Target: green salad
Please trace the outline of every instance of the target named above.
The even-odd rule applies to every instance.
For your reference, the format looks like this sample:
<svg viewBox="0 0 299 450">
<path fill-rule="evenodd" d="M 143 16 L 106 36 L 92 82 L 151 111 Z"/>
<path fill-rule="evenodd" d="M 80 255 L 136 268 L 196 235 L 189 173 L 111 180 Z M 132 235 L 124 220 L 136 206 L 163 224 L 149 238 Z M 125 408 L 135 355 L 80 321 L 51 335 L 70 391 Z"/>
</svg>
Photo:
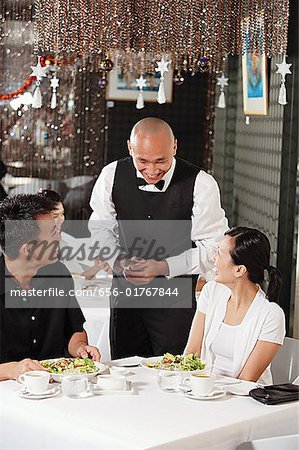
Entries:
<svg viewBox="0 0 299 450">
<path fill-rule="evenodd" d="M 84 373 L 86 374 L 96 372 L 98 371 L 98 369 L 94 362 L 88 358 L 62 358 L 56 361 L 50 360 L 41 361 L 41 363 L 44 367 L 48 369 L 50 373 L 56 374 L 73 373 Z"/>
<path fill-rule="evenodd" d="M 201 370 L 205 368 L 206 364 L 201 361 L 197 354 L 192 354 L 192 353 L 185 355 L 174 355 L 170 353 L 166 353 L 163 357 L 159 362 L 146 362 L 146 366 L 150 368 L 156 369 L 173 370 L 190 371 Z"/>
</svg>

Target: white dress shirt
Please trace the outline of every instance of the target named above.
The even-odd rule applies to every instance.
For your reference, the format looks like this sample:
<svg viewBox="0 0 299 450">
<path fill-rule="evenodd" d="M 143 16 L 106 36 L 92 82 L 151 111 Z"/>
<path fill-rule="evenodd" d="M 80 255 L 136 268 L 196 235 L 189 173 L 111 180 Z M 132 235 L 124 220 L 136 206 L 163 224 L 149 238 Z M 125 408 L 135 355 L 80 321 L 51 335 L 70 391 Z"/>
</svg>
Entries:
<svg viewBox="0 0 299 450">
<path fill-rule="evenodd" d="M 218 245 L 228 227 L 228 223 L 220 203 L 220 195 L 217 183 L 213 177 L 200 169 L 195 181 L 193 195 L 192 223 L 191 238 L 197 248 L 192 248 L 178 255 L 166 259 L 169 267 L 169 278 L 187 274 L 199 274 L 203 276 L 213 267 L 213 258 L 217 250 Z M 118 227 L 115 208 L 112 198 L 112 191 L 117 161 L 114 161 L 103 168 L 96 182 L 92 192 L 90 203 L 93 212 L 90 218 L 89 227 L 94 241 L 98 241 L 101 246 L 108 246 L 112 249 L 118 247 Z M 176 161 L 174 157 L 171 167 L 162 179 L 166 182 L 161 191 L 153 185 L 139 186 L 139 189 L 154 192 L 158 195 L 162 192 L 166 191 L 171 181 L 175 167 Z M 120 251 L 114 251 L 112 257 L 107 261 L 112 268 Z M 140 172 L 136 170 L 137 177 L 143 178 Z"/>
</svg>

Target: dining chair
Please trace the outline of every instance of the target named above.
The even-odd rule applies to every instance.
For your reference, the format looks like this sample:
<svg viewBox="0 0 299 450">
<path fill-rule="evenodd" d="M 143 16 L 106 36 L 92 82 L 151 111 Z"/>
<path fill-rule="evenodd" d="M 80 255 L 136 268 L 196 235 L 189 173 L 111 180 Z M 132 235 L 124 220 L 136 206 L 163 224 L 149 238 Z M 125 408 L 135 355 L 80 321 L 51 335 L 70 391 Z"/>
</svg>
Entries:
<svg viewBox="0 0 299 450">
<path fill-rule="evenodd" d="M 286 383 L 292 383 L 296 378 L 299 374 L 299 340 L 287 337 L 285 337 L 283 346 L 279 350 L 271 365 L 271 370 L 273 378 L 273 384 Z"/>
<path fill-rule="evenodd" d="M 251 441 L 240 444 L 235 450 L 298 450 L 299 446 L 299 435 L 297 434 L 295 435 L 291 435 L 281 436 Z"/>
</svg>

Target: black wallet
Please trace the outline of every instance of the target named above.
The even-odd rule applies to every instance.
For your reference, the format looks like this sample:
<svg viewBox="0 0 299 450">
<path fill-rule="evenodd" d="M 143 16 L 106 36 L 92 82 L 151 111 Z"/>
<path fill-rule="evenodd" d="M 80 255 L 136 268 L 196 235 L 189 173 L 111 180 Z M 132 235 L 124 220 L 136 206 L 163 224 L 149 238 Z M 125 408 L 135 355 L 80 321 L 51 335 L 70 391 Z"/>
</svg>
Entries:
<svg viewBox="0 0 299 450">
<path fill-rule="evenodd" d="M 262 403 L 269 405 L 273 405 L 285 403 L 299 400 L 299 386 L 289 383 L 283 384 L 271 385 L 253 389 L 248 393 L 252 398 Z"/>
</svg>

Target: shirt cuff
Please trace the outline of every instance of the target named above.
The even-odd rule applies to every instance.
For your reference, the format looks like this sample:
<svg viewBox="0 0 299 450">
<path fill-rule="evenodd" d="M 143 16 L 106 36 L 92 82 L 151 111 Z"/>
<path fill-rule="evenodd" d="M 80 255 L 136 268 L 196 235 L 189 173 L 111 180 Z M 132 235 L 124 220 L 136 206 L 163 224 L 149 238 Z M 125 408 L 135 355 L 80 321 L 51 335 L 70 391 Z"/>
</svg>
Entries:
<svg viewBox="0 0 299 450">
<path fill-rule="evenodd" d="M 188 270 L 185 259 L 180 256 L 182 255 L 177 255 L 179 256 L 170 257 L 166 259 L 169 269 L 169 275 L 165 278 L 170 279 L 174 277 L 187 274 Z"/>
</svg>

